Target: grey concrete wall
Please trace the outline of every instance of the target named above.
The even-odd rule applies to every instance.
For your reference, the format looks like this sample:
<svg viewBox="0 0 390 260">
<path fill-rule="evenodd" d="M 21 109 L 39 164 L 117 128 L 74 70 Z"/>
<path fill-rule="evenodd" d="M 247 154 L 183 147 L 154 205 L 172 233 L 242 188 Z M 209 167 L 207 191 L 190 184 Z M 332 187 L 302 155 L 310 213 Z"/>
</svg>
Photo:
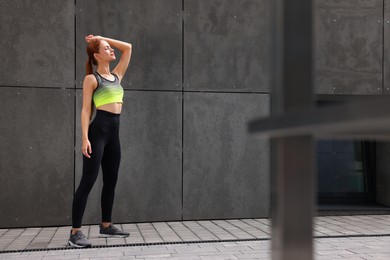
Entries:
<svg viewBox="0 0 390 260">
<path fill-rule="evenodd" d="M 77 45 L 76 54 L 77 87 L 81 87 L 82 81 L 85 74 L 85 66 L 86 56 L 84 35 L 91 34 L 101 35 L 131 41 L 134 50 L 130 67 L 122 82 L 124 88 L 129 89 L 156 90 L 181 90 L 182 86 L 182 0 L 146 0 L 138 1 L 118 0 L 114 2 L 109 0 L 76 0 L 76 26 L 77 34 L 76 41 Z"/>
<path fill-rule="evenodd" d="M 250 218 L 254 216 L 268 216 L 269 204 L 269 144 L 267 140 L 258 139 L 247 135 L 246 123 L 251 119 L 267 115 L 269 110 L 269 95 L 257 94 L 217 93 L 185 93 L 184 100 L 184 141 L 183 148 L 184 152 L 183 183 L 183 219 Z"/>
<path fill-rule="evenodd" d="M 125 91 L 124 108 L 121 118 L 121 126 L 120 133 L 122 156 L 120 171 L 116 193 L 115 205 L 113 214 L 116 221 L 124 222 L 135 221 L 156 221 L 164 219 L 171 220 L 181 219 L 182 191 L 182 94 L 173 92 Z M 95 223 L 100 220 L 100 194 L 103 180 L 99 178 L 91 193 L 84 218 L 84 223 Z M 82 169 L 81 140 L 80 136 L 76 135 L 76 184 L 80 182 Z M 81 89 L 77 93 L 77 110 L 76 114 L 80 114 L 81 104 Z M 80 132 L 80 123 L 76 121 L 76 132 Z"/>
<path fill-rule="evenodd" d="M 383 45 L 383 0 L 347 0 L 340 1 L 332 0 L 317 0 L 316 16 L 315 23 L 315 83 L 316 93 L 323 94 L 342 94 L 365 95 L 375 95 L 382 94 L 382 73 Z"/>
<path fill-rule="evenodd" d="M 66 88 L 73 87 L 74 83 L 74 69 L 75 65 L 74 58 L 74 0 L 53 1 L 45 0 L 20 0 L 10 1 L 2 0 L 0 3 L 0 29 L 1 35 L 0 46 L 3 51 L 0 60 L 0 69 L 1 73 L 0 82 L 0 86 L 12 86 L 58 88 Z"/>
<path fill-rule="evenodd" d="M 390 82 L 390 48 L 388 47 L 390 42 L 390 0 L 385 0 L 384 3 L 384 54 L 383 58 L 384 66 L 383 72 L 384 86 L 384 94 L 389 95 L 390 93 L 390 84 L 387 82 Z"/>
<path fill-rule="evenodd" d="M 79 35 L 94 33 L 132 41 L 134 53 L 129 70 L 123 81 L 126 92 L 121 131 L 123 157 L 114 215 L 117 221 L 143 221 L 205 218 L 204 212 L 209 212 L 208 216 L 213 218 L 247 216 L 266 216 L 268 212 L 268 162 L 267 145 L 248 141 L 239 145 L 238 141 L 246 140 L 245 119 L 268 113 L 269 101 L 255 93 L 269 90 L 269 74 L 268 57 L 269 45 L 266 16 L 268 8 L 266 1 L 228 1 L 204 2 L 203 10 L 208 11 L 203 14 L 196 1 L 149 0 L 144 2 L 130 1 L 120 1 L 120 5 L 107 12 L 101 12 L 110 1 L 89 1 L 76 2 L 76 29 Z M 234 131 L 236 142 L 229 135 L 222 138 L 204 132 L 195 137 L 188 127 L 197 122 L 189 121 L 184 111 L 187 104 L 186 98 L 192 90 L 203 90 L 197 96 L 210 98 L 209 111 L 221 110 L 221 100 L 229 100 L 230 93 L 209 96 L 209 91 L 254 92 L 241 97 L 238 92 L 235 98 L 237 102 L 229 101 L 226 108 L 233 109 L 237 106 L 236 116 L 241 120 L 225 117 L 231 128 L 238 128 Z M 226 155 L 233 156 L 236 148 L 245 155 L 252 154 L 253 161 L 241 158 L 230 165 L 224 185 L 218 184 L 220 198 L 230 198 L 230 204 L 214 212 L 215 207 L 222 202 L 217 199 L 199 208 L 193 208 L 193 190 L 197 190 L 203 183 L 186 164 L 195 162 L 201 169 L 203 164 L 210 164 L 214 160 L 222 161 Z M 206 135 L 211 145 L 225 139 L 231 150 L 227 151 L 221 150 L 210 160 L 199 163 L 202 153 L 186 154 L 184 140 L 196 141 Z M 101 180 L 99 180 L 91 195 L 85 216 L 85 223 L 95 223 L 99 221 Z M 83 38 L 79 36 L 76 47 L 77 75 L 77 88 L 81 87 L 85 58 L 85 45 Z M 204 39 L 219 37 L 206 43 L 212 50 L 200 46 L 196 26 L 205 27 L 201 22 L 214 24 Z M 81 157 L 77 154 L 80 144 L 79 136 L 76 134 L 76 184 L 81 176 Z M 216 169 L 202 174 L 219 179 L 222 172 Z M 228 16 L 234 26 L 224 24 L 225 18 L 219 21 L 212 17 Z M 81 90 L 77 92 L 77 115 L 81 105 Z M 249 38 L 258 26 L 262 29 L 254 39 Z M 231 51 L 230 66 L 225 65 L 225 58 Z M 207 67 L 208 73 L 204 78 L 199 68 Z M 232 188 L 239 178 L 243 186 Z M 237 67 L 244 66 L 239 75 L 235 75 Z M 97 23 L 97 15 L 104 20 L 104 24 Z M 219 113 L 211 112 L 210 117 L 219 117 Z M 226 122 L 222 121 L 215 128 L 223 127 Z M 218 73 L 219 80 L 215 82 L 213 75 Z M 261 48 L 255 47 L 258 41 L 262 42 Z M 254 52 L 246 52 L 248 45 Z M 263 169 L 258 172 L 259 161 Z M 75 132 L 79 131 L 78 121 Z M 259 76 L 255 71 L 263 71 Z M 226 51 L 218 52 L 223 47 Z M 217 62 L 210 65 L 210 60 Z M 213 122 L 205 121 L 202 125 Z M 259 194 L 259 201 L 254 200 Z M 200 142 L 200 146 L 208 145 Z M 245 164 L 244 169 L 238 169 Z M 262 109 L 255 112 L 255 108 Z"/>
<path fill-rule="evenodd" d="M 70 202 L 73 196 L 74 156 L 74 91 L 70 89 L 59 89 L 0 87 L 0 94 L 2 98 L 0 113 L 0 141 L 1 145 L 0 154 L 0 226 L 4 227 L 50 225 L 61 225 L 69 223 L 71 206 Z"/>
<path fill-rule="evenodd" d="M 0 48 L 5 51 L 0 52 L 0 94 L 3 100 L 0 105 L 0 164 L 0 227 L 27 226 L 68 225 L 70 220 L 72 196 L 80 178 L 81 166 L 79 113 L 81 105 L 81 90 L 86 58 L 84 36 L 88 34 L 99 34 L 131 42 L 134 50 L 131 64 L 123 82 L 125 96 L 121 127 L 122 151 L 123 155 L 114 210 L 114 221 L 121 222 L 216 218 L 267 217 L 269 205 L 269 154 L 267 140 L 253 139 L 247 135 L 245 125 L 248 119 L 269 114 L 270 46 L 269 0 L 149 0 L 135 1 L 119 0 L 114 2 L 107 0 L 0 0 Z M 387 93 L 387 61 L 382 52 L 387 53 L 388 25 L 384 27 L 383 2 L 379 0 L 341 1 L 318 0 L 316 22 L 316 92 L 324 94 L 342 94 L 369 95 Z M 100 219 L 100 191 L 102 183 L 99 178 L 89 199 L 84 223 L 97 223 Z"/>
<path fill-rule="evenodd" d="M 0 205 L 0 227 L 52 225 L 61 225 L 68 224 L 70 220 L 70 202 L 73 196 L 74 176 L 74 74 L 75 67 L 74 56 L 74 1 L 17 0 L 15 1 L 0 1 L 0 46 L 2 50 L 0 56 L 0 95 L 2 99 L 0 106 Z"/>
<path fill-rule="evenodd" d="M 265 0 L 185 0 L 184 10 L 184 51 L 184 62 L 185 90 L 220 91 L 230 91 L 237 92 L 250 91 L 265 92 L 269 91 L 270 69 L 269 55 L 270 47 L 270 2 Z"/>
</svg>

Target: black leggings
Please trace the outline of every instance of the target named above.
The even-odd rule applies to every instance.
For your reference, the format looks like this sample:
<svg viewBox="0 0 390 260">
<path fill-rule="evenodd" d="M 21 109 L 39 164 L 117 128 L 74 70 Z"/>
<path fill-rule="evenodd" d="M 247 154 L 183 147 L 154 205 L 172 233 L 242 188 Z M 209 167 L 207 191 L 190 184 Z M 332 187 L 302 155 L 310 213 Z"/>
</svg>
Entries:
<svg viewBox="0 0 390 260">
<path fill-rule="evenodd" d="M 102 222 L 111 222 L 111 217 L 118 174 L 121 156 L 119 136 L 119 127 L 120 115 L 100 110 L 97 110 L 96 116 L 89 127 L 88 136 L 92 149 L 91 158 L 88 158 L 83 155 L 83 171 L 80 183 L 73 200 L 72 217 L 72 224 L 73 228 L 80 228 L 86 205 L 89 194 L 98 176 L 100 164 L 102 168 L 103 178 L 103 187 L 101 197 Z"/>
</svg>

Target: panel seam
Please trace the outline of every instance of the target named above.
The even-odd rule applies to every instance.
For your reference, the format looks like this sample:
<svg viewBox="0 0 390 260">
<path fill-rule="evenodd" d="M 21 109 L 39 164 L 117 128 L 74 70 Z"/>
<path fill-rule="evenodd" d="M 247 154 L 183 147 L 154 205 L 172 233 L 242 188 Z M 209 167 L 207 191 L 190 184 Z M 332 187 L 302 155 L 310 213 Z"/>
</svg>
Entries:
<svg viewBox="0 0 390 260">
<path fill-rule="evenodd" d="M 73 192 L 73 196 L 74 196 L 76 188 L 76 133 L 76 122 L 77 114 L 76 116 L 77 96 L 77 92 L 76 94 L 77 86 L 77 68 L 76 64 L 77 60 L 76 51 L 77 43 L 76 45 L 77 39 L 77 8 L 77 0 L 74 0 L 74 92 L 73 90 L 74 96 L 74 104 L 73 109 L 74 115 L 73 122 L 74 120 L 73 130 L 74 134 L 73 139 L 74 137 L 73 144 Z"/>
<path fill-rule="evenodd" d="M 181 211 L 181 220 L 184 220 L 184 98 L 185 70 L 185 63 L 184 59 L 185 52 L 184 48 L 185 48 L 184 40 L 185 42 L 184 18 L 184 8 L 185 0 L 182 0 L 181 22 L 182 26 L 182 79 L 182 85 L 181 92 L 182 99 L 181 97 L 182 105 L 181 121 L 182 129 L 182 136 L 181 155 L 182 153 L 181 160 Z"/>
</svg>

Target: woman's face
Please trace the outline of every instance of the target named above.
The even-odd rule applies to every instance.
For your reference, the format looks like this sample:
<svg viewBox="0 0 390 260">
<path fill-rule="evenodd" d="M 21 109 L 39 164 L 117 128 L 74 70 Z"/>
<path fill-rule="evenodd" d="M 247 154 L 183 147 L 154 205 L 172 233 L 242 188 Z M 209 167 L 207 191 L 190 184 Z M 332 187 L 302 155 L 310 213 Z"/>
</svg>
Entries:
<svg viewBox="0 0 390 260">
<path fill-rule="evenodd" d="M 97 60 L 108 61 L 110 62 L 111 61 L 115 60 L 116 58 L 114 51 L 111 47 L 106 41 L 102 40 L 100 44 L 99 51 L 99 52 L 96 56 Z"/>
</svg>

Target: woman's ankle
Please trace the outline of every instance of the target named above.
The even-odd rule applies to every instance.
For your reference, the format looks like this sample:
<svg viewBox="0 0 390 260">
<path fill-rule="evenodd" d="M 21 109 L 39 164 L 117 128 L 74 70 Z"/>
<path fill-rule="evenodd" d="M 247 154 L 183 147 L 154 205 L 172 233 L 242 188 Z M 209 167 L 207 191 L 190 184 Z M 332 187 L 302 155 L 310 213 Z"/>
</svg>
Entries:
<svg viewBox="0 0 390 260">
<path fill-rule="evenodd" d="M 72 236 L 73 235 L 77 233 L 77 231 L 82 230 L 79 228 L 72 228 L 71 231 Z"/>
<path fill-rule="evenodd" d="M 101 224 L 103 227 L 104 228 L 108 228 L 111 224 L 111 222 L 101 222 Z"/>
</svg>

